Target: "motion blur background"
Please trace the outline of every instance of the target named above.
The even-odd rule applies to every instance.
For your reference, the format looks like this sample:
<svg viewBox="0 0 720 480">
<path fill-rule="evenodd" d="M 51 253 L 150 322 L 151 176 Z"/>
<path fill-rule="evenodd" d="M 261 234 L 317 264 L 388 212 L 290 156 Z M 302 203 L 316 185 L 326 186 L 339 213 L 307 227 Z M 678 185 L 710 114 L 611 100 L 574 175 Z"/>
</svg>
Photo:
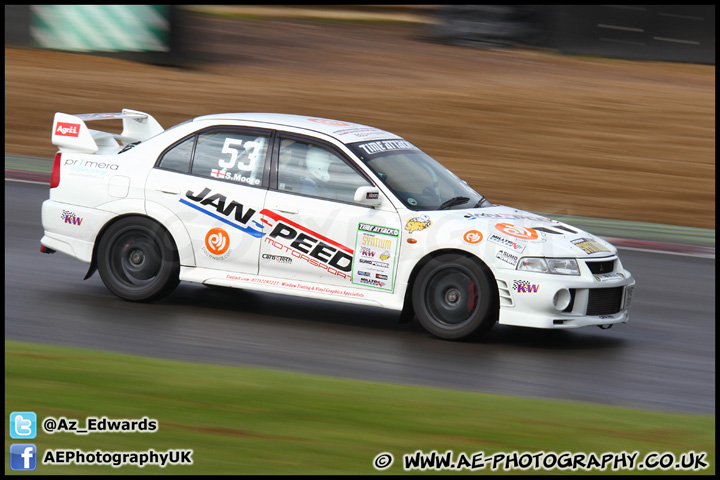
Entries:
<svg viewBox="0 0 720 480">
<path fill-rule="evenodd" d="M 375 126 L 401 135 L 433 156 L 494 202 L 547 214 L 565 215 L 612 224 L 646 225 L 649 231 L 678 230 L 674 242 L 687 244 L 691 232 L 701 231 L 712 253 L 698 257 L 623 250 L 623 263 L 638 280 L 630 323 L 610 330 L 547 331 L 496 326 L 488 338 L 476 343 L 447 343 L 428 336 L 417 324 L 398 325 L 395 313 L 243 291 L 220 291 L 185 283 L 166 300 L 150 304 L 125 303 L 108 292 L 97 275 L 83 282 L 87 266 L 65 256 L 39 254 L 40 207 L 48 186 L 6 181 L 6 279 L 5 342 L 6 429 L 11 410 L 66 417 L 158 418 L 161 430 L 153 434 L 38 435 L 38 451 L 54 448 L 121 450 L 194 448 L 194 467 L 145 468 L 140 473 L 300 474 L 377 473 L 370 461 L 385 450 L 398 456 L 390 473 L 400 472 L 400 454 L 417 450 L 464 451 L 708 452 L 709 475 L 715 472 L 715 304 L 714 245 L 715 207 L 715 6 L 254 6 L 46 5 L 5 7 L 5 133 L 6 179 L 47 180 L 56 148 L 50 143 L 53 114 L 108 112 L 129 108 L 149 112 L 166 128 L 200 115 L 227 112 L 278 112 L 332 118 Z M 110 466 L 41 466 L 37 473 L 108 474 Z M 11 441 L 6 433 L 6 475 Z M 355 382 L 337 377 L 392 383 Z"/>
<path fill-rule="evenodd" d="M 372 125 L 400 134 L 432 155 L 494 202 L 540 212 L 714 229 L 715 123 L 714 6 L 305 6 L 43 6 L 6 6 L 5 152 L 52 159 L 49 131 L 54 112 L 84 113 L 136 108 L 154 115 L 165 128 L 199 115 L 224 112 L 263 111 L 322 116 Z"/>
</svg>

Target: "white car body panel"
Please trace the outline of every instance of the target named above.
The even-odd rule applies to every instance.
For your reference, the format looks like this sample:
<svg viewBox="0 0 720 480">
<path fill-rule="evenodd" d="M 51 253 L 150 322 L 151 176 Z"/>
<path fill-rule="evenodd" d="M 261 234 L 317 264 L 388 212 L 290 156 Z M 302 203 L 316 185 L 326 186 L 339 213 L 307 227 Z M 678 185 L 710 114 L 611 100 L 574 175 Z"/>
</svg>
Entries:
<svg viewBox="0 0 720 480">
<path fill-rule="evenodd" d="M 223 114 L 200 117 L 164 131 L 148 114 L 127 109 L 119 114 L 55 115 L 52 140 L 61 149 L 60 182 L 42 207 L 43 245 L 91 264 L 94 247 L 103 228 L 119 217 L 133 215 L 150 217 L 166 228 L 176 243 L 180 264 L 180 280 L 402 310 L 414 269 L 429 255 L 439 251 L 462 253 L 481 260 L 491 271 L 498 289 L 500 324 L 540 328 L 572 328 L 628 322 L 629 305 L 635 281 L 618 259 L 615 247 L 589 233 L 554 220 L 504 206 L 425 211 L 408 208 L 345 143 L 379 140 L 404 141 L 396 135 L 368 126 L 332 120 L 280 114 Z M 156 168 L 155 163 L 165 150 L 199 130 L 216 126 L 250 128 L 270 134 L 281 132 L 315 138 L 343 153 L 378 191 L 377 206 L 340 202 L 284 192 L 264 185 L 247 184 L 251 178 L 236 182 Z M 522 257 L 576 258 L 581 275 L 564 275 L 521 271 L 516 268 Z M 125 127 L 121 135 L 106 135 L 87 129 L 85 120 L 122 119 Z M 242 140 L 227 140 L 218 164 L 235 163 Z M 594 275 L 587 264 L 600 260 L 612 269 Z M 606 307 L 600 289 L 611 289 L 608 302 L 622 302 L 619 308 Z M 256 168 L 253 159 L 236 168 Z M 120 154 L 124 144 L 142 142 Z M 589 303 L 604 314 L 587 313 Z"/>
</svg>

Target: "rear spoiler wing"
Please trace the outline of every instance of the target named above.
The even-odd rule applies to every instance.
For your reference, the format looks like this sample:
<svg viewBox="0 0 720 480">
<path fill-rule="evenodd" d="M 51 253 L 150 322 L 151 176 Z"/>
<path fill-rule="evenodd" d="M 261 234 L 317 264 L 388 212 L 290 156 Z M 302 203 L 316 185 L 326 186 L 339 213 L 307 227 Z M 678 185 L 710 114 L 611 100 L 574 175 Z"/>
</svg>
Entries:
<svg viewBox="0 0 720 480">
<path fill-rule="evenodd" d="M 96 113 L 72 115 L 59 112 L 56 113 L 53 122 L 52 143 L 57 146 L 61 152 L 91 153 L 116 153 L 120 145 L 124 146 L 131 143 L 143 141 L 165 131 L 151 115 L 143 112 L 128 109 L 124 109 L 119 113 Z M 114 120 L 122 118 L 123 130 L 121 135 L 89 129 L 85 122 L 99 120 Z"/>
</svg>

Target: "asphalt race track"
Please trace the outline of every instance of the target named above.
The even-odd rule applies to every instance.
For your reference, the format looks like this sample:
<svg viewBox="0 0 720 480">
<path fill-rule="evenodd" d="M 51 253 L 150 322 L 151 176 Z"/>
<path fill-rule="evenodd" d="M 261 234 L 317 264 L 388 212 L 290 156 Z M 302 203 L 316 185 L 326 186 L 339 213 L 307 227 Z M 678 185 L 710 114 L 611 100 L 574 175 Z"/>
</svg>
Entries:
<svg viewBox="0 0 720 480">
<path fill-rule="evenodd" d="M 254 366 L 384 382 L 415 384 L 529 397 L 563 399 L 674 412 L 715 414 L 715 282 L 714 259 L 625 250 L 620 251 L 624 265 L 635 275 L 637 282 L 630 323 L 605 330 L 592 327 L 573 331 L 549 331 L 496 326 L 486 338 L 472 343 L 447 342 L 430 337 L 416 322 L 408 325 L 397 324 L 397 315 L 376 309 L 234 290 L 212 289 L 201 285 L 183 284 L 168 298 L 155 304 L 135 304 L 118 299 L 105 288 L 97 274 L 83 282 L 87 266 L 62 254 L 46 255 L 40 254 L 41 204 L 48 196 L 48 186 L 5 181 L 5 340 L 74 346 L 201 363 Z"/>
</svg>

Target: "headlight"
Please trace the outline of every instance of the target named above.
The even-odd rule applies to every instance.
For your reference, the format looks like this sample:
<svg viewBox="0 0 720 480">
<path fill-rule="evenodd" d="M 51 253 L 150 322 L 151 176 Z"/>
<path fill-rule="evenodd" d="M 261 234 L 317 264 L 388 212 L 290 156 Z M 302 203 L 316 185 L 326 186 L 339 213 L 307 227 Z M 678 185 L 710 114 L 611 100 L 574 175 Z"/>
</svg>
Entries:
<svg viewBox="0 0 720 480">
<path fill-rule="evenodd" d="M 548 258 L 547 259 L 548 266 L 550 273 L 554 274 L 567 275 L 580 275 L 579 268 L 576 259 Z"/>
<path fill-rule="evenodd" d="M 553 258 L 531 257 L 525 257 L 520 260 L 517 266 L 517 270 L 564 275 L 580 275 L 578 265 L 576 259 Z"/>
</svg>

